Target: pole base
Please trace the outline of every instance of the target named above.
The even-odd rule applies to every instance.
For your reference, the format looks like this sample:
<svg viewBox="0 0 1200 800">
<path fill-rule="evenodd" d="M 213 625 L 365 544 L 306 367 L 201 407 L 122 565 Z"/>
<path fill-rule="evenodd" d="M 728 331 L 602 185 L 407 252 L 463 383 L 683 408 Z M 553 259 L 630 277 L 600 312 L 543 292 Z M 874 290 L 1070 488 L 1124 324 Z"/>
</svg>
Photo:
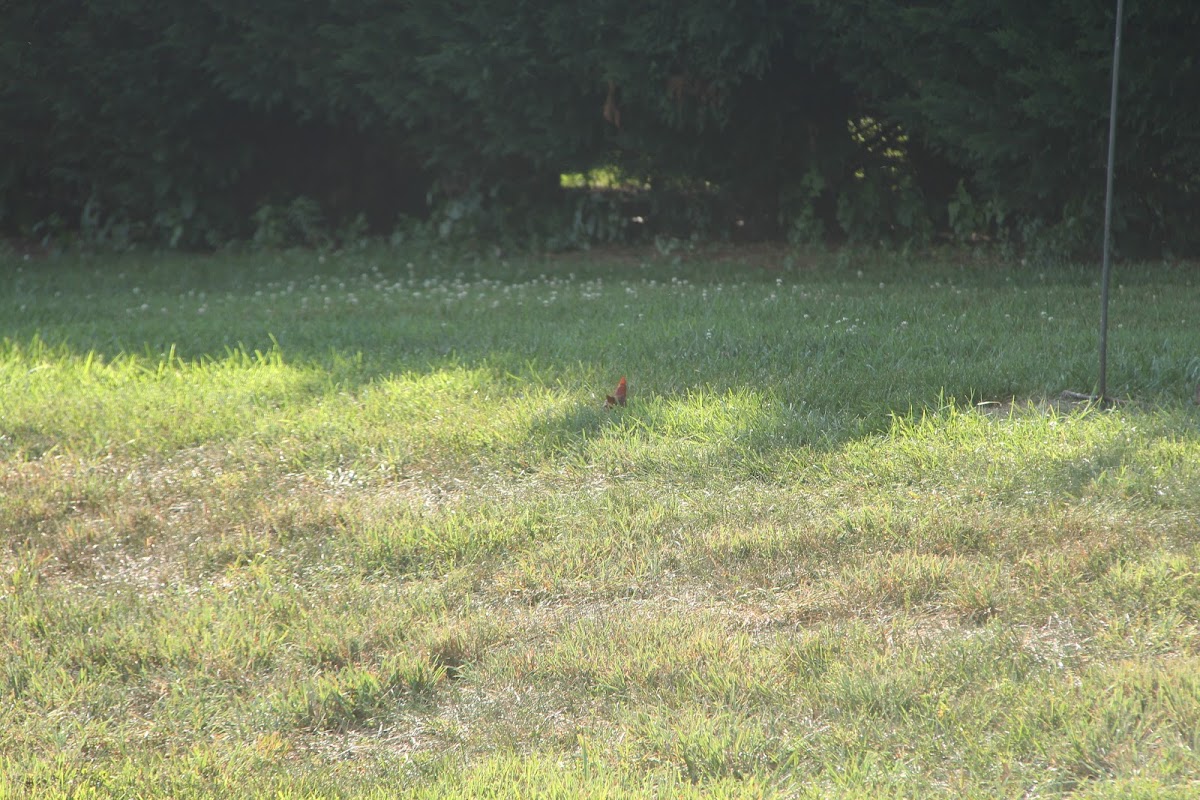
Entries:
<svg viewBox="0 0 1200 800">
<path fill-rule="evenodd" d="M 1109 396 L 1082 393 L 1066 390 L 1060 393 L 1061 399 L 1077 402 L 1085 402 L 1094 404 L 1102 408 L 1111 408 L 1116 406 L 1121 402 L 1117 399 Z"/>
</svg>

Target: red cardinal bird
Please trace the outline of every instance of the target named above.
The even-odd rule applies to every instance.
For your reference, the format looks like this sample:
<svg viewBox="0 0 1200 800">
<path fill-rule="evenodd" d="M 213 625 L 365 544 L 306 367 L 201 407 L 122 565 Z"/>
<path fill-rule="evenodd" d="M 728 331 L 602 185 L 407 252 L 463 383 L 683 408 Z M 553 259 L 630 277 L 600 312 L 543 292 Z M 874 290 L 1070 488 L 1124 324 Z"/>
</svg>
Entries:
<svg viewBox="0 0 1200 800">
<path fill-rule="evenodd" d="M 626 406 L 627 390 L 627 384 L 626 379 L 623 375 L 618 384 L 614 395 L 606 395 L 605 408 L 611 408 L 617 405 Z"/>
</svg>

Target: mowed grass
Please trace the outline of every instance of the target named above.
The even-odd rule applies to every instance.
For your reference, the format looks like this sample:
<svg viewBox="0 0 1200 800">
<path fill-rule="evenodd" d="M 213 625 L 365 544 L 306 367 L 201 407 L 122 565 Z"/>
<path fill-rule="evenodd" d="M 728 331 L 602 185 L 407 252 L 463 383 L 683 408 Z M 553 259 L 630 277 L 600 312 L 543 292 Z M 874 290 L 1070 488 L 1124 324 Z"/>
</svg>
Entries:
<svg viewBox="0 0 1200 800">
<path fill-rule="evenodd" d="M 1059 391 L 1094 388 L 1098 294 L 1091 268 L 1043 271 L 971 256 L 908 260 L 851 253 L 820 260 L 761 250 L 674 259 L 651 253 L 460 263 L 380 251 L 348 256 L 151 256 L 0 263 L 0 795 L 23 797 L 1191 797 L 1200 791 L 1200 410 L 1190 402 L 1200 375 L 1200 275 L 1194 265 L 1118 266 L 1112 308 L 1110 386 L 1123 402 L 1111 410 L 1057 401 Z M 629 405 L 606 411 L 603 396 L 628 375 Z"/>
</svg>

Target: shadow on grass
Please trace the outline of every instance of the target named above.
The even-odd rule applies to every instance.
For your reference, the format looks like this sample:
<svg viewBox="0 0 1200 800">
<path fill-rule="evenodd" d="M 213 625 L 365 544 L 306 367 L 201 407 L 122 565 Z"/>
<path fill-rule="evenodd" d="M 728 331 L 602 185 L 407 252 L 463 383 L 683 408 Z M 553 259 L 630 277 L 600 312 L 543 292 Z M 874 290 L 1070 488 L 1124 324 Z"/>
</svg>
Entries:
<svg viewBox="0 0 1200 800">
<path fill-rule="evenodd" d="M 602 304 L 577 302 L 549 308 L 533 301 L 520 313 L 444 307 L 440 298 L 420 299 L 398 309 L 361 307 L 351 291 L 324 303 L 356 267 L 323 267 L 314 253 L 263 259 L 184 259 L 178 274 L 150 257 L 95 265 L 53 266 L 18 281 L 8 313 L 0 301 L 0 334 L 20 347 L 39 338 L 49 343 L 47 358 L 102 361 L 135 360 L 149 381 L 178 362 L 229 365 L 236 390 L 236 369 L 262 359 L 300 373 L 273 391 L 230 393 L 231 402 L 278 404 L 300 418 L 334 397 L 358 398 L 378 385 L 461 370 L 482 374 L 495 407 L 526 403 L 531 388 L 549 393 L 544 406 L 520 421 L 524 449 L 540 453 L 619 451 L 613 428 L 661 450 L 662 458 L 687 460 L 706 450 L 714 458 L 753 461 L 781 448 L 827 450 L 887 431 L 893 417 L 939 411 L 951 397 L 960 404 L 1085 387 L 1092 369 L 1091 333 L 1065 320 L 1050 353 L 1044 329 L 1016 326 L 1001 312 L 971 305 L 971 299 L 927 287 L 962 269 L 944 263 L 898 276 L 894 260 L 856 261 L 858 274 L 826 271 L 814 278 L 813 292 L 829 291 L 817 301 L 785 300 L 796 309 L 767 319 L 755 312 L 701 317 L 705 305 L 667 305 L 669 319 L 633 324 L 641 307 L 650 317 L 664 305 L 621 306 L 622 294 L 610 291 Z M 1150 342 L 1132 355 L 1153 386 L 1183 385 L 1187 366 Z M 34 453 L 55 446 L 56 432 L 29 421 L 2 432 Z M 360 266 L 367 286 L 404 278 L 408 293 L 428 292 L 418 273 L 381 274 L 365 256 Z M 584 276 L 610 274 L 608 267 L 532 261 L 521 270 L 507 270 L 506 280 L 565 265 Z M 669 279 L 675 266 L 629 262 L 618 267 L 618 276 Z M 606 412 L 602 399 L 623 373 L 630 377 L 630 406 Z M 739 273 L 726 267 L 723 275 L 771 290 L 778 271 L 757 268 Z M 976 278 L 978 286 L 1003 286 L 1012 275 L 1041 287 L 1035 274 L 990 272 Z M 863 271 L 895 283 L 884 293 L 864 291 Z M 203 404 L 223 402 L 219 393 L 184 404 L 187 414 L 204 413 Z M 711 263 L 687 272 L 694 280 L 719 280 Z M 912 315 L 936 301 L 940 311 L 923 325 Z M 301 283 L 314 299 L 301 305 L 288 293 Z M 1171 406 L 1176 397 L 1161 390 L 1149 400 Z M 274 302 L 272 295 L 291 297 L 290 305 Z M 813 322 L 800 320 L 803 308 L 813 313 Z M 553 285 L 538 284 L 538 293 L 554 292 Z"/>
</svg>

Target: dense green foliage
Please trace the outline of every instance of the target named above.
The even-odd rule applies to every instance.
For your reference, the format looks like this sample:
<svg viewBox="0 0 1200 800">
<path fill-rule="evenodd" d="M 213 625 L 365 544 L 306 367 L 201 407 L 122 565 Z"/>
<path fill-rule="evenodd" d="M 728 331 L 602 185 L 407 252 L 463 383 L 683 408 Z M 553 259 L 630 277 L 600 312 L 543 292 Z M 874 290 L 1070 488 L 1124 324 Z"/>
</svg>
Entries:
<svg viewBox="0 0 1200 800">
<path fill-rule="evenodd" d="M 251 234 L 268 243 L 315 243 L 364 230 L 391 232 L 403 217 L 429 221 L 438 235 L 503 237 L 560 246 L 662 233 L 923 242 L 936 235 L 1005 237 L 1067 251 L 1094 246 L 1103 175 L 1113 14 L 1107 4 L 1073 0 L 1050 8 L 1017 0 L 915 2 L 804 0 L 702 0 L 686 5 L 589 0 L 573 4 L 351 0 L 253 3 L 109 0 L 82 5 L 58 2 L 9 5 L 0 32 L 0 145 L 9 156 L 0 168 L 0 227 L 28 238 L 76 230 L 93 240 L 149 240 L 195 247 Z M 1192 53 L 1200 11 L 1188 1 L 1129 0 L 1120 135 L 1118 237 L 1124 249 L 1196 253 L 1200 188 L 1200 110 L 1186 99 L 1200 94 L 1200 70 Z M 563 190 L 559 176 L 603 169 L 637 192 Z"/>
<path fill-rule="evenodd" d="M 885 117 L 913 134 L 928 151 L 938 153 L 950 169 L 941 172 L 915 165 L 926 181 L 942 181 L 935 191 L 943 194 L 961 179 L 969 193 L 954 200 L 948 225 L 985 226 L 1002 231 L 1007 223 L 1029 238 L 1040 226 L 1057 225 L 1050 242 L 1062 249 L 1098 251 L 1107 141 L 1115 4 L 1082 0 L 1046 4 L 1007 0 L 949 0 L 897 3 L 892 0 L 828 2 L 829 18 L 838 31 L 839 68 Z M 1193 46 L 1200 29 L 1200 7 L 1196 3 L 1127 1 L 1121 70 L 1117 159 L 1117 238 L 1128 247 L 1196 251 L 1200 194 L 1200 119 L 1193 98 L 1200 96 L 1200 66 Z M 887 21 L 887 25 L 864 25 L 862 20 Z"/>
</svg>

